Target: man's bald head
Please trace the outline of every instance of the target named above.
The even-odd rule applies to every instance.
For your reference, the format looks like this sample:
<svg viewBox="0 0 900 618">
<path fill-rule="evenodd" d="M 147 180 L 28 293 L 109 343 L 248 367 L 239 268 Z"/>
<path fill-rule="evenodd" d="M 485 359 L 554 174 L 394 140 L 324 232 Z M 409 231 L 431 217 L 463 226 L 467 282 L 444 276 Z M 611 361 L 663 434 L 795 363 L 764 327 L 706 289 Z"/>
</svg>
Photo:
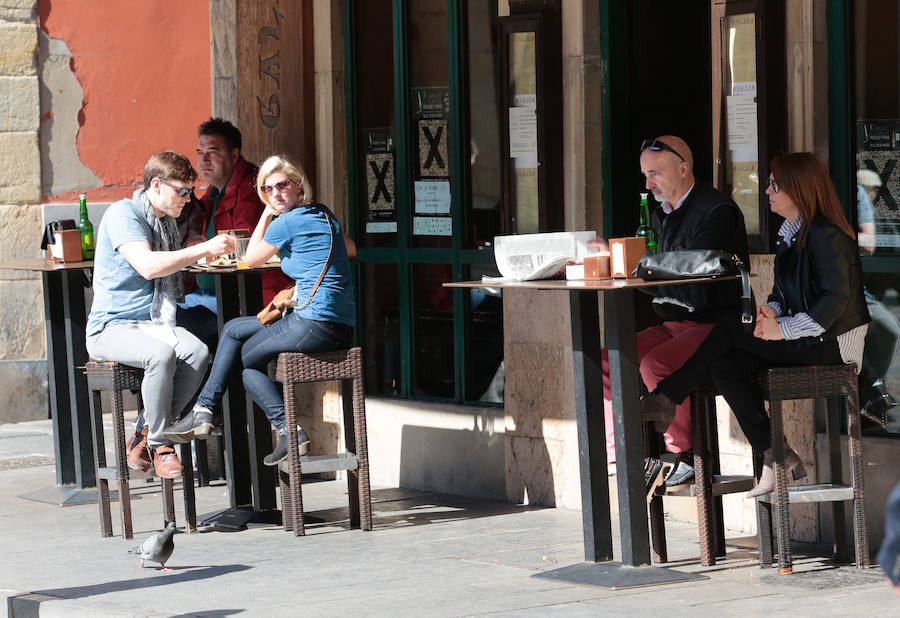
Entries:
<svg viewBox="0 0 900 618">
<path fill-rule="evenodd" d="M 683 139 L 672 135 L 664 135 L 657 138 L 642 151 L 640 158 L 641 170 L 646 179 L 646 188 L 651 191 L 659 203 L 668 202 L 674 206 L 684 195 L 694 183 L 693 168 L 693 158 L 691 150 Z"/>
</svg>

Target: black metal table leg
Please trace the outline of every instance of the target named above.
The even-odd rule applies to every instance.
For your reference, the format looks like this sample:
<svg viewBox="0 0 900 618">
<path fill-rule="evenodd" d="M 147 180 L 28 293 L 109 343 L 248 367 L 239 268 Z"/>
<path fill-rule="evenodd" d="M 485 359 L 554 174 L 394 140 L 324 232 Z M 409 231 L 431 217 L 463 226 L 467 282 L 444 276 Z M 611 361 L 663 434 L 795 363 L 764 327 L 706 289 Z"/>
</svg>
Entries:
<svg viewBox="0 0 900 618">
<path fill-rule="evenodd" d="M 57 486 L 39 490 L 20 497 L 61 506 L 94 502 L 97 498 L 94 462 L 94 439 L 92 434 L 90 408 L 86 377 L 83 368 L 88 359 L 85 344 L 86 315 L 83 270 L 79 268 L 42 271 L 48 370 L 48 384 L 56 464 Z"/>
<path fill-rule="evenodd" d="M 250 522 L 257 521 L 267 523 L 280 522 L 280 514 L 275 508 L 275 470 L 262 465 L 262 457 L 271 450 L 269 423 L 265 416 L 245 393 L 240 372 L 236 372 L 229 384 L 222 402 L 224 420 L 225 466 L 231 508 L 200 516 L 200 524 L 241 530 Z M 219 333 L 227 321 L 235 317 L 253 315 L 262 305 L 261 278 L 259 272 L 238 272 L 215 273 Z"/>
<path fill-rule="evenodd" d="M 613 562 L 607 485 L 599 335 L 597 291 L 570 291 L 570 303 L 575 391 L 576 417 L 578 428 L 585 552 L 586 562 L 540 573 L 536 577 L 613 589 L 627 588 L 708 579 L 702 575 L 649 566 L 650 548 L 642 460 L 642 438 L 639 408 L 639 382 L 633 296 L 631 289 L 603 292 L 607 343 L 616 439 L 617 475 L 622 563 Z"/>
</svg>

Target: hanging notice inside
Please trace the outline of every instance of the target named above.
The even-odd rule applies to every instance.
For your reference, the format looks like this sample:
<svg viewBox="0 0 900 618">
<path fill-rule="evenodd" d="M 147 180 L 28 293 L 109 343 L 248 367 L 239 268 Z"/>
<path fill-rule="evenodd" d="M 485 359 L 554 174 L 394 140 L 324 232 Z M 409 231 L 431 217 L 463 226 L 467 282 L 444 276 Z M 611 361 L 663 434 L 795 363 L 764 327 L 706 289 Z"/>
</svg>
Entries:
<svg viewBox="0 0 900 618">
<path fill-rule="evenodd" d="M 757 104 L 754 96 L 728 96 L 726 110 L 728 141 L 728 149 L 733 150 L 756 147 L 758 142 L 757 133 Z"/>
<path fill-rule="evenodd" d="M 396 232 L 395 175 L 395 164 L 393 148 L 393 131 L 391 127 L 364 129 L 366 190 L 367 212 L 366 232 L 371 233 L 381 233 Z"/>
<path fill-rule="evenodd" d="M 898 120 L 857 120 L 857 144 L 860 151 L 876 151 L 893 150 L 897 149 L 899 133 L 898 135 Z"/>
<path fill-rule="evenodd" d="M 418 216 L 414 218 L 413 235 L 448 236 L 452 236 L 452 219 L 449 217 L 422 217 Z"/>
<path fill-rule="evenodd" d="M 444 181 L 415 181 L 415 214 L 449 214 L 451 210 L 451 202 L 450 181 L 442 180 Z"/>
<path fill-rule="evenodd" d="M 418 178 L 449 178 L 449 129 L 447 119 L 449 115 L 449 90 L 445 87 L 422 87 L 413 89 L 417 126 Z"/>
<path fill-rule="evenodd" d="M 510 157 L 537 157 L 537 116 L 535 107 L 510 107 L 508 111 L 509 115 L 509 131 Z"/>
</svg>

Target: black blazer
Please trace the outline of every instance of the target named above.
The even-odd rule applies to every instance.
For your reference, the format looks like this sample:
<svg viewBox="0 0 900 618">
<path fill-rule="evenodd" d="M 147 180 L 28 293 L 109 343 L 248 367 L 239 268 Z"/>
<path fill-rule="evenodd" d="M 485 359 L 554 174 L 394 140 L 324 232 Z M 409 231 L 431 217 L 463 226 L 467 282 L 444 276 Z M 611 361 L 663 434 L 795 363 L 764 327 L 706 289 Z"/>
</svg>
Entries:
<svg viewBox="0 0 900 618">
<path fill-rule="evenodd" d="M 808 226 L 805 247 L 799 246 L 798 235 L 793 238 L 789 247 L 781 238 L 777 243 L 774 267 L 774 288 L 768 300 L 777 302 L 781 305 L 783 316 L 804 312 L 825 329 L 823 335 L 815 339 L 821 341 L 832 338 L 871 321 L 864 297 L 861 264 L 856 241 L 824 217 L 816 217 Z"/>
</svg>

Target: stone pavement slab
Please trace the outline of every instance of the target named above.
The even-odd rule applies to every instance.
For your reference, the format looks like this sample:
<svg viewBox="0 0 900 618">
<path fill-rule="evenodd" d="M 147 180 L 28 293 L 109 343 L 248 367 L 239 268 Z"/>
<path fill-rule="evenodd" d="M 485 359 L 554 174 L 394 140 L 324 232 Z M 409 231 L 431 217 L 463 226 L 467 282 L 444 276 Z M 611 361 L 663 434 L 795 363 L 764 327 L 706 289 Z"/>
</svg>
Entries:
<svg viewBox="0 0 900 618">
<path fill-rule="evenodd" d="M 133 502 L 135 539 L 101 538 L 96 504 L 58 507 L 17 497 L 55 482 L 48 422 L 0 426 L 0 616 L 340 616 L 468 616 L 472 615 L 537 616 L 709 615 L 878 616 L 900 615 L 900 600 L 888 589 L 878 569 L 836 568 L 801 545 L 796 548 L 795 574 L 786 576 L 759 569 L 747 539 L 730 538 L 728 557 L 713 568 L 700 567 L 696 527 L 667 521 L 668 543 L 674 569 L 708 576 L 705 581 L 614 591 L 535 578 L 534 574 L 579 562 L 582 558 L 581 517 L 577 511 L 531 507 L 394 488 L 373 489 L 374 532 L 349 529 L 344 481 L 304 483 L 304 506 L 324 522 L 309 525 L 307 537 L 296 538 L 272 525 L 239 532 L 206 531 L 178 535 L 168 574 L 154 568 L 139 569 L 137 557 L 126 552 L 163 525 L 158 483 L 131 482 L 140 499 Z M 199 514 L 228 506 L 226 486 L 219 483 L 196 490 Z M 181 495 L 176 484 L 176 515 L 183 525 Z M 113 504 L 114 531 L 118 532 L 118 503 Z"/>
</svg>

